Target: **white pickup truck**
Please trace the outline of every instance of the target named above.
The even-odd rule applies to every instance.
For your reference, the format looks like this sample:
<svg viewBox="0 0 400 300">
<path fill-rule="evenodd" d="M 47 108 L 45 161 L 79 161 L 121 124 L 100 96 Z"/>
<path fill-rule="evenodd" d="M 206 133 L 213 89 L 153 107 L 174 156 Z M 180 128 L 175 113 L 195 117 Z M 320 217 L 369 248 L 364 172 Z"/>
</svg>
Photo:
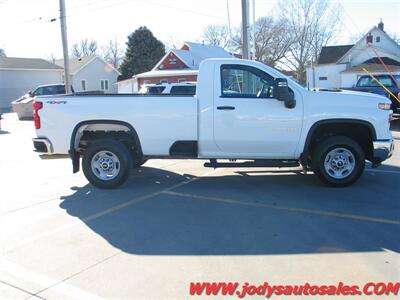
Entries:
<svg viewBox="0 0 400 300">
<path fill-rule="evenodd" d="M 73 95 L 36 97 L 34 104 L 34 119 L 37 135 L 33 140 L 36 151 L 45 154 L 69 154 L 72 160 L 73 172 L 79 171 L 81 156 L 83 173 L 93 185 L 102 188 L 113 188 L 124 183 L 132 167 L 138 167 L 149 158 L 188 158 L 207 159 L 205 167 L 286 167 L 303 166 L 303 170 L 312 170 L 325 184 L 333 186 L 346 186 L 356 181 L 363 172 L 366 160 L 371 161 L 374 167 L 379 166 L 381 162 L 391 156 L 394 146 L 389 126 L 391 115 L 390 100 L 378 95 L 348 91 L 308 91 L 276 70 L 258 62 L 236 59 L 208 59 L 201 63 L 196 95 L 136 95 L 128 94 L 106 95 Z"/>
</svg>

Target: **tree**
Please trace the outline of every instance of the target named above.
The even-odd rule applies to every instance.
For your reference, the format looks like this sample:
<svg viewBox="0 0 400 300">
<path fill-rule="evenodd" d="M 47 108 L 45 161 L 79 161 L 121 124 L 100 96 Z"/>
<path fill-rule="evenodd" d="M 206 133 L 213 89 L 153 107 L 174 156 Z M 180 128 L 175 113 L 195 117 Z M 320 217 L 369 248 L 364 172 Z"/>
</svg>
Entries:
<svg viewBox="0 0 400 300">
<path fill-rule="evenodd" d="M 279 5 L 281 18 L 285 21 L 288 27 L 287 33 L 293 42 L 289 48 L 287 55 L 285 55 L 285 62 L 295 73 L 298 81 L 303 84 L 306 79 L 306 66 L 311 62 L 315 62 L 317 59 L 322 47 L 327 45 L 333 38 L 337 28 L 340 23 L 340 17 L 341 11 L 338 7 L 331 7 L 330 3 L 326 0 L 280 0 Z"/>
<path fill-rule="evenodd" d="M 0 57 L 6 57 L 6 55 L 4 49 L 0 48 Z"/>
<path fill-rule="evenodd" d="M 123 56 L 123 52 L 122 48 L 115 38 L 115 40 L 110 40 L 107 45 L 103 48 L 103 56 L 106 62 L 107 62 L 117 69 L 119 66 L 121 62 Z"/>
<path fill-rule="evenodd" d="M 396 43 L 400 45 L 400 35 L 397 33 L 393 33 L 387 32 L 387 33 Z"/>
<path fill-rule="evenodd" d="M 230 34 L 228 29 L 227 26 L 215 25 L 209 25 L 204 29 L 203 36 L 204 43 L 210 45 L 222 47 L 222 48 L 227 49 L 229 46 L 231 41 L 230 40 Z"/>
<path fill-rule="evenodd" d="M 93 40 L 89 40 L 87 38 L 82 40 L 78 43 L 73 44 L 71 51 L 71 55 L 75 58 L 79 58 L 85 56 L 95 55 L 97 53 L 98 47 L 97 42 Z"/>
<path fill-rule="evenodd" d="M 154 36 L 150 30 L 145 27 L 140 27 L 128 36 L 127 47 L 125 54 L 125 57 L 120 67 L 121 79 L 129 78 L 136 74 L 151 70 L 155 65 L 165 54 L 165 47 L 163 43 L 156 38 Z"/>
<path fill-rule="evenodd" d="M 274 66 L 285 57 L 289 49 L 293 42 L 291 36 L 287 33 L 289 28 L 285 20 L 281 18 L 265 17 L 261 17 L 256 21 L 255 28 L 255 59 L 268 65 Z M 241 27 L 235 28 L 235 32 L 230 42 L 230 47 L 235 51 L 242 51 L 242 36 Z M 254 43 L 252 32 L 249 36 L 250 44 Z"/>
</svg>

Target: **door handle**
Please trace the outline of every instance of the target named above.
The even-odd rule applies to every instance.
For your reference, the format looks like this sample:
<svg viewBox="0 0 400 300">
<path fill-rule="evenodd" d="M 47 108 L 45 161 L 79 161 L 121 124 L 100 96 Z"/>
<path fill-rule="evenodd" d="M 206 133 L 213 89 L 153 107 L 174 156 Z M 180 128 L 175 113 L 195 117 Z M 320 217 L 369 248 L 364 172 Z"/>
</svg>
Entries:
<svg viewBox="0 0 400 300">
<path fill-rule="evenodd" d="M 220 110 L 235 110 L 235 107 L 233 106 L 218 106 L 217 109 Z"/>
</svg>

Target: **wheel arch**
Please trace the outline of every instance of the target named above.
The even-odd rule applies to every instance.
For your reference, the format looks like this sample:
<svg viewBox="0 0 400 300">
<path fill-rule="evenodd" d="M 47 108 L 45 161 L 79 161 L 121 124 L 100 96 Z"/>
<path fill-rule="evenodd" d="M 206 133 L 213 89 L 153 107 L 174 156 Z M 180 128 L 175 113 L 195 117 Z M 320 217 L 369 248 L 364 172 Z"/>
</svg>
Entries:
<svg viewBox="0 0 400 300">
<path fill-rule="evenodd" d="M 88 120 L 80 122 L 76 124 L 72 132 L 70 141 L 70 145 L 69 154 L 71 158 L 73 166 L 73 173 L 79 172 L 80 153 L 76 150 L 79 145 L 80 138 L 83 136 L 79 134 L 84 131 L 83 129 L 91 125 L 105 125 L 122 126 L 122 128 L 126 128 L 126 130 L 132 137 L 135 144 L 138 148 L 139 155 L 143 155 L 140 140 L 136 130 L 132 125 L 125 121 L 113 120 L 96 119 L 94 120 Z"/>
<path fill-rule="evenodd" d="M 331 129 L 335 125 L 344 127 L 345 126 L 351 126 L 358 125 L 364 128 L 368 128 L 369 132 L 371 135 L 372 140 L 376 140 L 376 131 L 373 125 L 368 121 L 360 119 L 343 119 L 338 118 L 334 119 L 321 120 L 316 121 L 310 128 L 307 134 L 304 145 L 303 150 L 300 156 L 301 164 L 306 165 L 308 161 L 308 157 L 311 151 L 312 142 L 314 137 L 318 130 L 327 126 L 332 126 Z"/>
</svg>

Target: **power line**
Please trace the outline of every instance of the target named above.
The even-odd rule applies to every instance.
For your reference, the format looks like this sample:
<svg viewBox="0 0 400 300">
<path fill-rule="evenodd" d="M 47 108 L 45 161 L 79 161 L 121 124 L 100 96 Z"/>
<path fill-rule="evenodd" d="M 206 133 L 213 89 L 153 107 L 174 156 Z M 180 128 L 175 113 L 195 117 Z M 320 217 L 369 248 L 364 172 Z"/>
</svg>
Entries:
<svg viewBox="0 0 400 300">
<path fill-rule="evenodd" d="M 58 14 L 56 13 L 58 12 L 49 12 L 40 16 L 15 23 L 15 25 L 19 25 L 37 22 L 53 22 L 60 19 L 58 18 L 60 17 L 53 17 Z M 97 11 L 99 9 L 92 9 L 89 11 L 86 10 L 86 6 L 90 6 L 94 4 L 104 2 L 111 1 L 113 0 L 94 0 L 96 1 L 87 2 L 81 5 L 73 6 L 70 8 L 68 8 L 68 11 L 80 10 L 81 8 L 85 9 L 86 11 L 82 13 L 90 13 L 93 11 Z M 119 5 L 122 3 L 120 2 L 115 4 L 114 4 L 99 8 L 101 9 Z M 81 13 L 72 13 L 67 16 L 67 17 L 74 16 Z M 130 1 L 128 1 L 123 2 L 126 3 Z M 8 0 L 2 0 L 5 1 L 10 1 Z"/>
<path fill-rule="evenodd" d="M 214 15 L 208 14 L 201 12 L 191 10 L 178 7 L 171 6 L 152 1 L 146 0 L 142 0 L 142 2 L 148 3 L 153 5 L 167 8 L 180 11 L 189 13 L 197 15 L 209 17 L 226 21 L 227 20 L 223 17 L 218 16 Z"/>
</svg>

